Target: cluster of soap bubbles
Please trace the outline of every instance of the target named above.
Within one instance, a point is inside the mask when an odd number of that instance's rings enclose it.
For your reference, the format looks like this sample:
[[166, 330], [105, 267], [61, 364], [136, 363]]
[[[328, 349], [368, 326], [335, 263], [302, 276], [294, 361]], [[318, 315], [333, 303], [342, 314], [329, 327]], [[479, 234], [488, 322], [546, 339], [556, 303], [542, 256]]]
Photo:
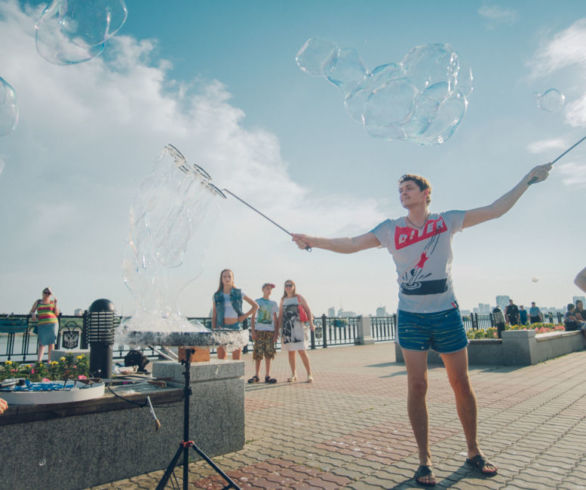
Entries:
[[19, 112], [16, 99], [16, 93], [14, 89], [7, 81], [0, 77], [0, 136], [8, 135], [15, 129], [18, 123]]
[[62, 65], [81, 63], [89, 60], [99, 55], [103, 51], [106, 41], [115, 35], [125, 22], [127, 17], [127, 10], [124, 0], [53, 0], [44, 10], [35, 26], [37, 51], [43, 58], [52, 63]]
[[[177, 286], [178, 278], [171, 280], [172, 271], [179, 268], [183, 263], [188, 246], [192, 255], [203, 258], [209, 235], [209, 229], [219, 209], [217, 197], [223, 195], [210, 181], [209, 175], [200, 167], [194, 164], [188, 164], [184, 156], [172, 145], [167, 144], [151, 173], [144, 178], [130, 209], [130, 235], [123, 266], [124, 281], [135, 297], [137, 310], [130, 320], [125, 322], [125, 330], [192, 332], [196, 329], [177, 309], [176, 304], [178, 293]], [[196, 277], [201, 270], [190, 271]], [[200, 324], [199, 329], [206, 330]]]
[[558, 112], [562, 110], [564, 106], [565, 102], [565, 95], [558, 90], [554, 88], [550, 88], [544, 92], [537, 95], [537, 104], [538, 108], [547, 112]]
[[346, 109], [351, 117], [362, 124], [371, 136], [393, 140], [407, 140], [423, 145], [441, 144], [451, 137], [461, 122], [467, 109], [468, 98], [472, 91], [473, 76], [471, 70], [448, 44], [431, 44], [413, 47], [400, 62], [384, 64], [368, 71], [355, 49], [340, 48], [330, 41], [311, 38], [305, 43], [296, 56], [297, 63], [301, 70], [313, 76], [324, 77], [342, 90]]

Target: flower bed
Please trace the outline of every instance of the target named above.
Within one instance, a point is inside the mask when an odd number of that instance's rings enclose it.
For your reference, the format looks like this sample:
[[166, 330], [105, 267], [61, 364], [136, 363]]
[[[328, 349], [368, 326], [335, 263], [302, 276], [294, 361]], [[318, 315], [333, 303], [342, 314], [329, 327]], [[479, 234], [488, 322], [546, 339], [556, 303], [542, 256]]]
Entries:
[[21, 378], [35, 382], [41, 381], [77, 379], [86, 379], [89, 375], [89, 358], [85, 355], [77, 355], [69, 354], [56, 361], [52, 361], [48, 363], [19, 363], [11, 361], [7, 361], [2, 365], [0, 365], [0, 381], [13, 378]]
[[[550, 323], [536, 323], [529, 326], [525, 325], [519, 325], [507, 326], [505, 330], [535, 330], [536, 334], [555, 332], [561, 332], [565, 331], [564, 325], [558, 325]], [[498, 338], [497, 329], [496, 327], [492, 327], [485, 329], [467, 330], [467, 337], [472, 340], [479, 339], [491, 339]]]

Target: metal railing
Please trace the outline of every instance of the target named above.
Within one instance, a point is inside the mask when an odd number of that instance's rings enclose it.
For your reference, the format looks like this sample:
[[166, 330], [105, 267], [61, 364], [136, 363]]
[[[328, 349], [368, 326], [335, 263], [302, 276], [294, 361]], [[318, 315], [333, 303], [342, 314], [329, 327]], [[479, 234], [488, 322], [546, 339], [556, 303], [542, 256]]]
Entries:
[[[37, 336], [34, 331], [36, 324], [29, 315], [0, 315], [0, 363], [10, 359], [19, 362], [31, 362], [37, 359], [38, 352]], [[359, 334], [360, 317], [330, 317], [324, 315], [314, 318], [316, 331], [311, 333], [310, 349], [354, 344]], [[87, 335], [84, 331], [84, 316], [60, 315], [59, 329], [55, 349], [74, 349], [87, 348]], [[370, 317], [372, 338], [377, 342], [392, 341], [396, 339], [397, 321], [397, 314], [388, 316]], [[483, 329], [495, 326], [493, 315], [472, 313], [463, 317], [465, 329]], [[129, 350], [129, 346], [115, 345], [113, 351], [113, 357], [116, 362], [123, 359]], [[544, 321], [563, 323], [563, 315], [549, 313], [544, 316]], [[198, 321], [207, 328], [211, 328], [211, 317], [189, 317], [188, 321]], [[159, 356], [153, 348], [146, 348], [141, 350], [148, 357], [155, 358]], [[248, 349], [252, 349], [252, 342], [249, 342]], [[277, 342], [277, 350], [281, 347]]]

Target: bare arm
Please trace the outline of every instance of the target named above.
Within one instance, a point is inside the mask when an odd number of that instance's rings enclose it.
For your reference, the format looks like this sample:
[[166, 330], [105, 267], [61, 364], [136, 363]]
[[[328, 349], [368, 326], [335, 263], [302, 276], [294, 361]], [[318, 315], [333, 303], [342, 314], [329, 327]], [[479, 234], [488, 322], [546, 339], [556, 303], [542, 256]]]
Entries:
[[54, 302], [54, 312], [56, 316], [58, 316], [60, 315], [60, 311], [57, 305], [57, 300], [55, 297]]
[[211, 319], [212, 329], [216, 329], [217, 321], [217, 314], [215, 302], [214, 300], [213, 305], [212, 317]]
[[575, 279], [575, 283], [582, 291], [586, 292], [586, 267], [580, 272], [579, 272]]
[[38, 306], [39, 300], [36, 300], [33, 305], [29, 313], [31, 315], [31, 319], [34, 321], [36, 321], [36, 311]]
[[249, 311], [238, 317], [238, 321], [240, 322], [242, 321], [248, 317], [253, 315], [257, 313], [258, 308], [259, 308], [257, 303], [246, 295], [245, 296], [244, 294], [243, 299], [251, 305], [251, 309]]
[[363, 250], [380, 246], [379, 240], [371, 231], [365, 234], [350, 238], [327, 238], [313, 237], [302, 234], [292, 234], [293, 240], [299, 248], [304, 249], [308, 246], [312, 248], [319, 248], [339, 253], [348, 254], [358, 252]]
[[278, 326], [281, 327], [282, 327], [283, 317], [283, 299], [281, 299], [279, 307]]
[[547, 178], [552, 167], [552, 163], [548, 163], [534, 167], [512, 190], [511, 190], [495, 201], [490, 205], [470, 210], [466, 212], [463, 223], [463, 228], [470, 227], [486, 221], [500, 217], [510, 210], [529, 187], [529, 182], [537, 183], [543, 181]]

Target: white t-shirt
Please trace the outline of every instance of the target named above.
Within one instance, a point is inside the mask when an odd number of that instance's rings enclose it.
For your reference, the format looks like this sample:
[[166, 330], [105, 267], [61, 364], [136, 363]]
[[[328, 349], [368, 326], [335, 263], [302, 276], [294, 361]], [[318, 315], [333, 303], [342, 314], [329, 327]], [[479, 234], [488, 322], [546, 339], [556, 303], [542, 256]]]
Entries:
[[255, 300], [259, 306], [257, 313], [256, 318], [255, 330], [262, 331], [275, 331], [274, 319], [274, 315], [278, 313], [278, 306], [276, 302], [262, 298]]
[[[238, 318], [238, 315], [233, 306], [230, 300], [230, 294], [222, 293], [224, 297], [224, 318], [231, 319]], [[243, 299], [245, 295], [245, 294], [242, 290], [241, 292], [242, 296]]]
[[431, 214], [421, 230], [410, 225], [404, 217], [393, 220], [387, 219], [371, 230], [383, 246], [387, 248], [395, 263], [398, 275], [399, 291], [399, 310], [420, 313], [429, 313], [443, 311], [457, 307], [451, 279], [451, 267], [452, 259], [451, 240], [454, 233], [461, 230], [466, 211], [449, 211], [437, 214]]

